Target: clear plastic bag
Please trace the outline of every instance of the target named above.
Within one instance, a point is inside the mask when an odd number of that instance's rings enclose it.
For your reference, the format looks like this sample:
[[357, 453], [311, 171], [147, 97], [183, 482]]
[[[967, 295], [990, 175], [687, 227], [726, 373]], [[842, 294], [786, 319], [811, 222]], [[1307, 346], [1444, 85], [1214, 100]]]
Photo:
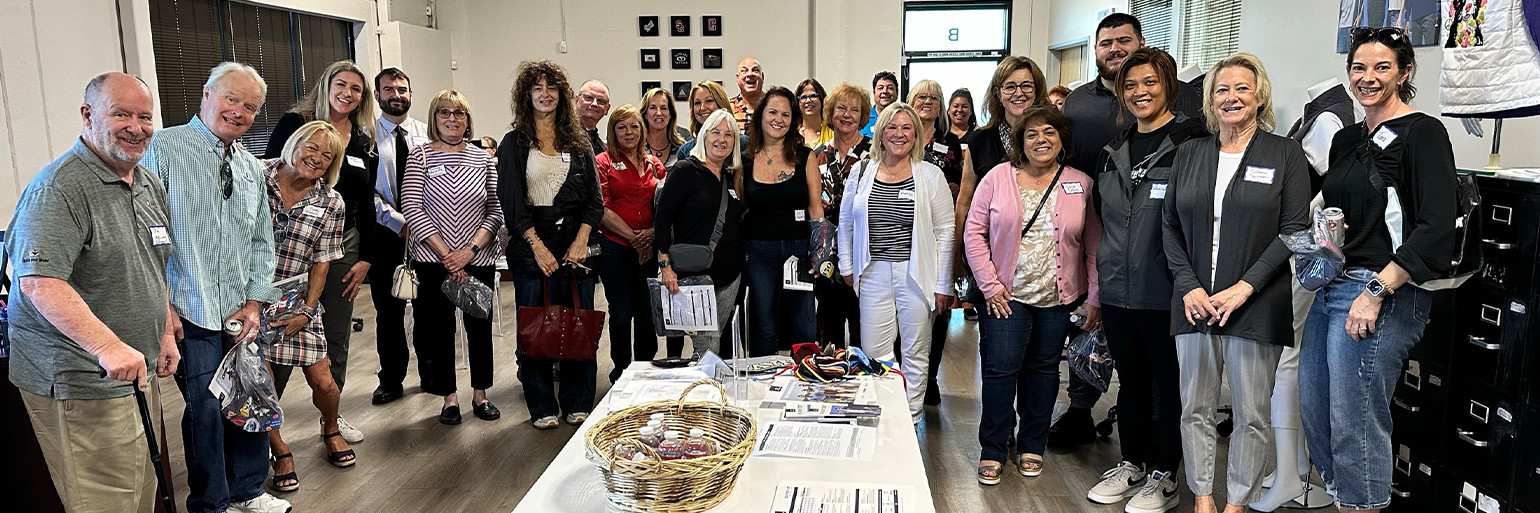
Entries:
[[837, 227], [831, 222], [821, 219], [809, 223], [811, 248], [810, 254], [811, 268], [816, 270], [816, 275], [832, 279], [837, 272], [836, 234]]
[[450, 277], [446, 277], [441, 286], [441, 290], [448, 299], [468, 315], [482, 319], [490, 318], [494, 307], [493, 291], [484, 283], [473, 277], [467, 277], [463, 283], [457, 283]]
[[[260, 316], [260, 325], [257, 330], [257, 338], [264, 348], [271, 347], [279, 342], [284, 335], [284, 328], [270, 328], [273, 322], [284, 321], [305, 311], [305, 299], [309, 288], [308, 272], [273, 284], [280, 292], [280, 299], [264, 308]], [[309, 313], [314, 318], [319, 318], [325, 308], [319, 302], [314, 311]]]
[[1294, 267], [1296, 278], [1306, 290], [1315, 291], [1329, 283], [1342, 273], [1345, 267], [1345, 258], [1340, 248], [1340, 242], [1332, 227], [1332, 221], [1328, 220], [1320, 209], [1314, 211], [1312, 226], [1308, 229], [1279, 237], [1295, 255]]
[[1072, 371], [1098, 390], [1104, 393], [1107, 391], [1114, 368], [1114, 361], [1110, 353], [1103, 331], [1099, 329], [1094, 331], [1083, 331], [1070, 342], [1067, 351], [1068, 365]]
[[[700, 333], [678, 330], [670, 330], [665, 328], [663, 312], [663, 298], [664, 286], [659, 278], [648, 278], [647, 282], [651, 313], [654, 323], [656, 334], [660, 336], [693, 336]], [[715, 285], [708, 274], [678, 278], [678, 286], [683, 287], [688, 286]]]
[[247, 432], [261, 432], [281, 428], [283, 421], [283, 415], [272, 379], [268, 372], [256, 342], [238, 342], [232, 350], [227, 353], [217, 368], [209, 389], [220, 402], [222, 415], [228, 420]]

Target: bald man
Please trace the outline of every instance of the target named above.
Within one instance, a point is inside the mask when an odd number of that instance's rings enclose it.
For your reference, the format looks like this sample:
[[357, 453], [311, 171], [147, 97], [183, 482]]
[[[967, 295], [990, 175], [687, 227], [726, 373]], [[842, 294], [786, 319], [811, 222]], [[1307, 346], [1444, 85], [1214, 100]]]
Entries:
[[741, 94], [730, 99], [730, 109], [736, 119], [740, 133], [744, 132], [757, 104], [763, 96], [765, 76], [759, 63], [754, 57], [746, 57], [739, 63], [737, 75], [737, 84]]
[[37, 173], [22, 194], [5, 240], [19, 286], [12, 294], [9, 312], [11, 381], [18, 387], [61, 502], [70, 512], [155, 511], [156, 483], [134, 391], [148, 391], [148, 404], [158, 412], [160, 402], [154, 376], [168, 377], [176, 370], [181, 359], [173, 335], [178, 319], [169, 304], [166, 267], [171, 251], [168, 199], [158, 177], [137, 164], [152, 139], [154, 107], [150, 89], [135, 76], [115, 72], [98, 75], [87, 84], [80, 113], [84, 129], [73, 147]]

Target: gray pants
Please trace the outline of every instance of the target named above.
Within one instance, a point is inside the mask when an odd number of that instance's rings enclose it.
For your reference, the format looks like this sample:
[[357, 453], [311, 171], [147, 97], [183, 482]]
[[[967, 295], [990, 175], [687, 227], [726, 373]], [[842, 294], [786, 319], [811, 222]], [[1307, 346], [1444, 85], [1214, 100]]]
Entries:
[[720, 356], [722, 352], [720, 346], [723, 336], [723, 332], [727, 330], [734, 310], [741, 278], [736, 278], [729, 284], [715, 284], [714, 288], [717, 304], [717, 316], [720, 330], [716, 332], [704, 332], [691, 336], [693, 351], [693, 355], [697, 358], [708, 350]]
[[[344, 386], [352, 322], [353, 302], [344, 298], [342, 294], [344, 287], [343, 278], [351, 267], [359, 261], [358, 233], [353, 228], [344, 232], [342, 244], [344, 253], [342, 258], [330, 263], [323, 293], [319, 302], [324, 308], [322, 318], [327, 347], [331, 375], [340, 393]], [[281, 396], [292, 373], [292, 366], [272, 365], [276, 391]]]
[[1217, 451], [1217, 409], [1221, 404], [1221, 373], [1226, 375], [1231, 392], [1234, 430], [1230, 437], [1226, 478], [1226, 503], [1245, 505], [1260, 499], [1261, 483], [1269, 468], [1269, 459], [1273, 456], [1271, 424], [1271, 397], [1274, 387], [1274, 380], [1283, 347], [1238, 337], [1201, 334], [1183, 334], [1176, 337], [1182, 409], [1180, 427], [1189, 488], [1198, 496], [1212, 495]]

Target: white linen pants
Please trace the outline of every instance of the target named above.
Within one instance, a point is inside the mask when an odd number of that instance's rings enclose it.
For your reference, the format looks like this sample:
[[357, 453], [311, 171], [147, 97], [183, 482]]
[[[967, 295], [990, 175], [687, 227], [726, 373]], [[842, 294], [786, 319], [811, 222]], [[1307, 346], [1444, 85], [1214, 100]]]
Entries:
[[917, 422], [922, 412], [930, 363], [931, 329], [935, 316], [920, 287], [909, 277], [909, 262], [872, 261], [862, 273], [857, 290], [861, 324], [861, 348], [869, 357], [896, 362], [905, 380], [908, 404], [912, 419]]

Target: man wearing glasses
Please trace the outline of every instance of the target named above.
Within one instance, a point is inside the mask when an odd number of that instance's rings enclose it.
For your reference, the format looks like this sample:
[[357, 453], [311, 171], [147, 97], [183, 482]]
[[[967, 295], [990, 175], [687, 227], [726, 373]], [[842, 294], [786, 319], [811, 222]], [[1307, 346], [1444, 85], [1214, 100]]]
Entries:
[[271, 281], [275, 267], [273, 234], [262, 164], [236, 141], [247, 131], [265, 101], [266, 83], [251, 66], [228, 61], [215, 67], [204, 86], [199, 114], [185, 124], [156, 132], [140, 163], [157, 174], [167, 189], [171, 212], [170, 237], [174, 248], [167, 270], [172, 305], [182, 319], [179, 348], [184, 360], [175, 377], [184, 397], [183, 435], [190, 493], [186, 502], [190, 512], [289, 512], [289, 503], [263, 492], [262, 483], [267, 475], [268, 436], [265, 432], [248, 433], [223, 418], [219, 401], [208, 388], [227, 349], [222, 331], [230, 323], [240, 321], [239, 341], [255, 335], [262, 306], [278, 299]]
[[409, 151], [428, 142], [426, 123], [406, 116], [411, 106], [412, 95], [408, 75], [396, 68], [385, 68], [375, 78], [378, 105], [381, 111], [375, 131], [381, 143], [376, 146], [379, 153], [374, 202], [377, 226], [375, 254], [363, 256], [371, 262], [369, 274], [371, 297], [376, 309], [376, 340], [381, 369], [378, 374], [379, 384], [371, 397], [374, 405], [386, 404], [402, 397], [409, 356], [404, 320], [406, 302], [393, 296], [388, 285], [392, 283], [394, 270], [403, 262], [406, 238], [411, 234], [399, 204], [402, 179]]
[[580, 86], [577, 97], [577, 114], [584, 129], [589, 135], [594, 155], [606, 151], [606, 146], [601, 137], [598, 127], [601, 120], [609, 113], [610, 105], [608, 89], [603, 83], [597, 80], [589, 80]]

